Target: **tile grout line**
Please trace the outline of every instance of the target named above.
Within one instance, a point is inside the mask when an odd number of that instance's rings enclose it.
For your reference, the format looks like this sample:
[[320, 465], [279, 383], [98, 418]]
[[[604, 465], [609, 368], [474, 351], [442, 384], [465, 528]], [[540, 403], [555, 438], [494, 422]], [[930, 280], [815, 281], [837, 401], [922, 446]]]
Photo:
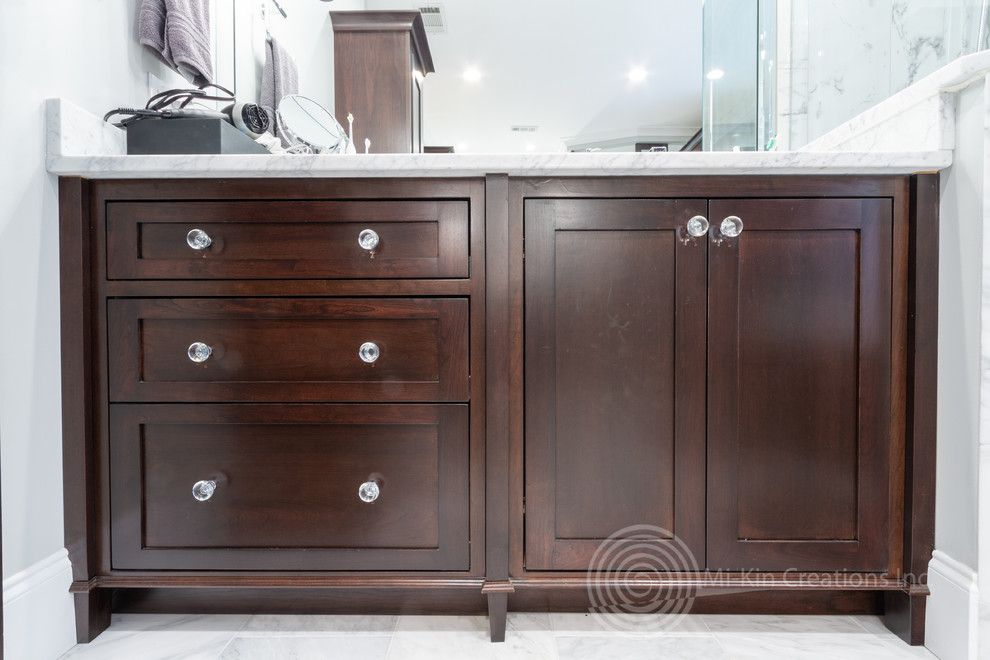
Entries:
[[389, 634], [389, 640], [382, 660], [389, 660], [392, 652], [396, 633], [398, 631], [400, 620], [403, 616], [401, 615], [396, 615], [394, 624], [390, 633]]
[[704, 615], [698, 615], [699, 620], [700, 620], [702, 625], [710, 636], [715, 637], [715, 633], [708, 624], [706, 620]]
[[[883, 631], [871, 630], [862, 623], [857, 616], [853, 616], [853, 619], [857, 625], [858, 625], [865, 631], [873, 637], [881, 640], [885, 639], [884, 631], [890, 632], [888, 629], [884, 628]], [[861, 616], [867, 616], [866, 614]], [[881, 622], [882, 624], [882, 617]]]
[[[555, 627], [551, 618], [550, 623], [551, 632], [550, 633], [549, 638], [552, 644], [552, 660], [562, 660], [558, 643], [559, 639], [556, 634], [554, 629]], [[551, 613], [547, 613], [549, 619]]]
[[251, 614], [246, 617], [240, 627], [234, 633], [232, 637], [236, 637], [240, 633], [244, 631], [248, 624], [256, 615]]
[[226, 651], [231, 645], [234, 640], [238, 637], [238, 633], [242, 632], [249, 622], [255, 615], [247, 615], [237, 630], [233, 631], [228, 639], [214, 660], [221, 660], [221, 659]]
[[221, 659], [228, 648], [232, 643], [235, 638], [236, 632], [229, 637], [229, 638], [220, 650], [218, 654], [216, 655], [215, 660], [221, 660]]
[[733, 656], [723, 644], [721, 640], [719, 635], [712, 632], [711, 634], [714, 641], [722, 652], [721, 657], [726, 660], [730, 660]]

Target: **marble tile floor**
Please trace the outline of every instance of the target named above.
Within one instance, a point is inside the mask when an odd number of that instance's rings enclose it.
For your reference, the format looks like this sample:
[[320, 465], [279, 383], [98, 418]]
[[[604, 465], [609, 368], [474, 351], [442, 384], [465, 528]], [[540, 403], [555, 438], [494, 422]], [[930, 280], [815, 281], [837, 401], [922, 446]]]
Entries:
[[371, 660], [482, 660], [486, 659], [563, 660], [633, 660], [641, 658], [704, 659], [723, 658], [876, 660], [899, 658], [936, 658], [923, 647], [910, 647], [887, 631], [878, 617], [863, 616], [688, 615], [659, 632], [648, 632], [655, 619], [607, 619], [585, 614], [510, 613], [505, 644], [489, 643], [486, 616], [356, 616], [220, 615], [114, 615], [111, 627], [91, 644], [75, 646], [61, 658], [75, 660], [310, 660], [348, 659]]

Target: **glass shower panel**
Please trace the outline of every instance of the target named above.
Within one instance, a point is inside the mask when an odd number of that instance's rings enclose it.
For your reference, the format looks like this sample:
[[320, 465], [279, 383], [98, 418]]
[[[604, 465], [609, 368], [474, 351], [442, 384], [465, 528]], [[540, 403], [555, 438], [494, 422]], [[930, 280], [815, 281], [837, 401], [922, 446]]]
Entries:
[[758, 7], [756, 1], [740, 2], [736, 0], [705, 0], [703, 7], [703, 70], [704, 80], [703, 103], [703, 151], [757, 150], [757, 128], [756, 115], [758, 102], [756, 42], [758, 31]]
[[776, 67], [778, 38], [776, 0], [759, 0], [759, 37], [758, 106], [757, 112], [758, 122], [757, 145], [766, 150], [773, 150], [776, 144], [777, 118], [777, 80]]
[[776, 13], [775, 0], [703, 0], [703, 151], [752, 151], [764, 149], [775, 133], [776, 101], [775, 63], [776, 55]]

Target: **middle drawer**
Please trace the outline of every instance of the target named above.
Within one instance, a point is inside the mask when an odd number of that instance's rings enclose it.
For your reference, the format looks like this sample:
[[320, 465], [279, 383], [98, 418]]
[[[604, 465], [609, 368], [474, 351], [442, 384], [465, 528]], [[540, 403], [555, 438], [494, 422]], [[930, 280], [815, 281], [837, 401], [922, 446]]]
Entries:
[[395, 299], [259, 298], [184, 298], [180, 299], [114, 299], [108, 301], [108, 359], [110, 400], [116, 402], [284, 401], [289, 402], [468, 401], [469, 395], [468, 336], [468, 300], [459, 298]]

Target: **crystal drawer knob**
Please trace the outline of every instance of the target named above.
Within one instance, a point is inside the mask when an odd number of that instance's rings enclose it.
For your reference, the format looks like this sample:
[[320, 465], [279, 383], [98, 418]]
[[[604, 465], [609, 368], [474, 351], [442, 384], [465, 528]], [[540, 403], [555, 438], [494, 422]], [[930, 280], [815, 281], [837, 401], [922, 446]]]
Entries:
[[734, 238], [739, 236], [743, 230], [743, 221], [737, 216], [728, 216], [721, 222], [720, 229], [721, 233], [728, 238]]
[[377, 482], [373, 481], [368, 481], [361, 484], [358, 490], [358, 494], [360, 499], [365, 502], [368, 503], [374, 502], [380, 495], [380, 488]]
[[200, 342], [195, 342], [189, 346], [187, 353], [190, 360], [194, 362], [199, 363], [206, 361], [212, 353], [213, 349], [207, 344]]
[[364, 229], [359, 233], [358, 240], [360, 246], [366, 250], [372, 250], [378, 246], [380, 241], [379, 235], [373, 229]]
[[195, 499], [199, 501], [205, 501], [211, 498], [215, 491], [217, 486], [216, 482], [212, 480], [203, 480], [196, 482], [192, 488], [192, 494]]
[[377, 344], [370, 342], [365, 342], [360, 346], [359, 351], [360, 358], [367, 363], [373, 363], [380, 357], [380, 350]]
[[212, 244], [212, 240], [206, 232], [198, 228], [194, 228], [187, 233], [186, 239], [187, 243], [192, 249], [199, 250], [204, 250]]
[[709, 221], [704, 216], [696, 215], [687, 222], [686, 228], [689, 235], [696, 238], [702, 237], [706, 235], [709, 229]]

